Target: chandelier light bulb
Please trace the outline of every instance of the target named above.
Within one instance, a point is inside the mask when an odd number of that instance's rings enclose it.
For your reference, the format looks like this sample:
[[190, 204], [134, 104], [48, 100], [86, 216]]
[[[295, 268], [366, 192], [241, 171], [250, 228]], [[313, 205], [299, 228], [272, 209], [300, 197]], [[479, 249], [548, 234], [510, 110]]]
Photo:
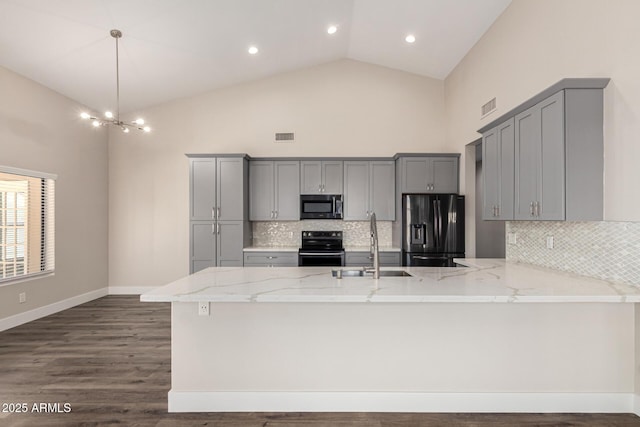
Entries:
[[143, 125], [145, 123], [144, 119], [140, 118], [139, 118], [135, 120], [135, 124], [139, 125]]
[[92, 123], [93, 126], [95, 127], [99, 127], [101, 124], [98, 120], [94, 120]]
[[87, 120], [85, 119], [89, 119], [91, 117], [88, 113], [84, 112], [83, 111], [80, 115], [81, 118]]
[[106, 111], [104, 115], [105, 115], [106, 118], [111, 119], [114, 117], [113, 113], [110, 111]]

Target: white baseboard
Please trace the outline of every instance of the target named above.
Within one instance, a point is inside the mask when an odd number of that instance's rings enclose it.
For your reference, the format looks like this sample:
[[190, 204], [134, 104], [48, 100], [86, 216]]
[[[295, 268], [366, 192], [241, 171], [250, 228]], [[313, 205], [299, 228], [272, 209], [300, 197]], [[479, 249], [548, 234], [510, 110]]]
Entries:
[[635, 394], [634, 397], [634, 404], [633, 413], [638, 416], [640, 416], [640, 396], [639, 394]]
[[140, 295], [156, 288], [152, 287], [138, 287], [116, 286], [109, 286], [108, 291], [109, 295]]
[[102, 297], [108, 295], [108, 288], [105, 287], [100, 289], [76, 296], [31, 310], [2, 319], [0, 319], [0, 332], [50, 315], [73, 307]]
[[634, 395], [630, 393], [444, 393], [372, 392], [182, 392], [170, 390], [168, 394], [168, 412], [423, 412], [490, 412], [513, 413], [523, 412], [550, 413], [634, 413]]

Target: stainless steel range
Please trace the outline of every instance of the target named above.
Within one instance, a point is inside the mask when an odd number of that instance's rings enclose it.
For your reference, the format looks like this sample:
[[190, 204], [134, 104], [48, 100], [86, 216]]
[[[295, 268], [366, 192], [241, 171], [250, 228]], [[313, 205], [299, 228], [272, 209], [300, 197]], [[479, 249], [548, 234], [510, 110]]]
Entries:
[[299, 266], [345, 266], [345, 252], [343, 246], [343, 231], [302, 231], [302, 245], [299, 250], [298, 263]]

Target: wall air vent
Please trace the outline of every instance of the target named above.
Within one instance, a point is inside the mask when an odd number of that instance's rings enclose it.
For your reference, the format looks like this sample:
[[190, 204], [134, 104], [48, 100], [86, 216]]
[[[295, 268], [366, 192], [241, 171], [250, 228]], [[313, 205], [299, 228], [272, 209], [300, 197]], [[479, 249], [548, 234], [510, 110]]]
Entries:
[[294, 142], [294, 134], [295, 133], [292, 132], [288, 133], [275, 133], [275, 142]]
[[496, 110], [496, 99], [495, 97], [481, 107], [481, 118], [483, 118], [491, 113]]

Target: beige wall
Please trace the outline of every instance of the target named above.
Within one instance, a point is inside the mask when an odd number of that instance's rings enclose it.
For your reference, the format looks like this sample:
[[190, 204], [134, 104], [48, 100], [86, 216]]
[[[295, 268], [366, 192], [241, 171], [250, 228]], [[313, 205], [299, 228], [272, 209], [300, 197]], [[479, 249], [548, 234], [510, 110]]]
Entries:
[[[111, 133], [109, 148], [110, 193], [109, 218], [109, 286], [156, 286], [188, 274], [188, 162], [185, 153], [247, 153], [254, 157], [265, 156], [390, 156], [398, 152], [445, 152], [444, 115], [444, 85], [442, 81], [349, 60], [335, 62], [223, 89], [161, 105], [144, 112], [145, 117], [154, 129], [150, 135]], [[274, 132], [291, 132], [296, 133], [296, 143], [273, 143]]]
[[[445, 80], [445, 90], [448, 144], [451, 150], [463, 152], [464, 145], [478, 138], [476, 130], [561, 79], [567, 77], [608, 77], [612, 79], [605, 92], [605, 220], [640, 221], [640, 200], [635, 183], [640, 182], [640, 145], [637, 141], [640, 134], [640, 27], [637, 22], [640, 15], [640, 2], [636, 0], [514, 0], [484, 36]], [[480, 121], [480, 106], [496, 96], [498, 111]]]
[[[57, 174], [56, 191], [56, 274], [52, 276], [0, 287], [0, 320], [21, 313], [93, 291], [107, 287], [107, 187], [107, 135], [104, 131], [91, 129], [87, 124], [78, 122], [80, 106], [75, 102], [55, 92], [5, 69], [0, 67], [0, 165]], [[27, 303], [18, 304], [18, 295], [26, 291]]]

